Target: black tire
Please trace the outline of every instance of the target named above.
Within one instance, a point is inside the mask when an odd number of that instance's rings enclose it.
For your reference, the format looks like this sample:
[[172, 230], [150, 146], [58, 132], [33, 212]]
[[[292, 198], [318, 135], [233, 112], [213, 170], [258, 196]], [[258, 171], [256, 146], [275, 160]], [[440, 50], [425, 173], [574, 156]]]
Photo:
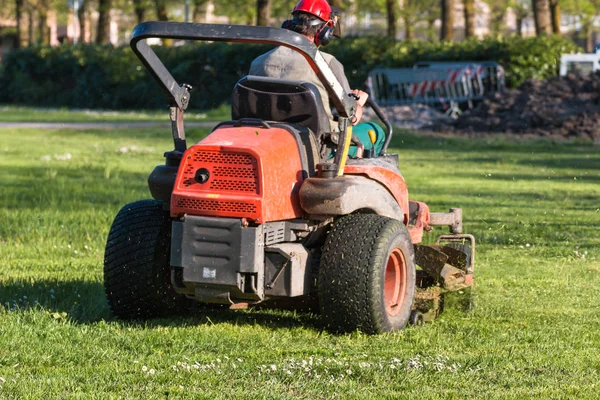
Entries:
[[416, 310], [413, 310], [410, 315], [409, 319], [409, 323], [413, 326], [418, 328], [423, 326], [424, 324], [424, 319], [423, 315], [420, 311]]
[[159, 317], [180, 314], [188, 310], [193, 302], [182, 295], [176, 293], [171, 285], [169, 264], [171, 241], [171, 223], [168, 212], [163, 210], [162, 202], [151, 200], [142, 200], [124, 206], [115, 217], [107, 241], [104, 262], [104, 284], [107, 301], [112, 312], [117, 317], [125, 319]]
[[[323, 250], [318, 279], [319, 301], [323, 321], [330, 330], [341, 332], [350, 332], [358, 329], [366, 333], [375, 334], [403, 329], [407, 325], [412, 309], [415, 287], [415, 263], [413, 246], [405, 226], [399, 221], [385, 217], [371, 214], [357, 214], [343, 217], [336, 222], [326, 240]], [[385, 285], [386, 269], [392, 253], [397, 256], [400, 252], [404, 260], [405, 272], [399, 286], [403, 283], [405, 289], [396, 296], [399, 306], [390, 314], [386, 308]]]

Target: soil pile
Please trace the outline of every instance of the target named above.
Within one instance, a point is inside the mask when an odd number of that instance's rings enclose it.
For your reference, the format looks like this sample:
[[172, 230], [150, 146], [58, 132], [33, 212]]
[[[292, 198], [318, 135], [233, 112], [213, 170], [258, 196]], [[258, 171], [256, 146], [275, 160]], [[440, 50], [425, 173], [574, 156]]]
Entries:
[[[393, 106], [382, 107], [387, 117], [394, 126], [402, 128], [415, 130], [424, 129], [430, 129], [433, 127], [446, 125], [452, 123], [453, 119], [437, 110], [424, 105], [416, 104], [415, 105]], [[380, 121], [375, 114], [370, 108], [365, 108], [363, 118], [367, 121]]]
[[538, 135], [571, 138], [579, 137], [591, 139], [595, 142], [600, 142], [600, 73], [594, 73], [586, 76], [573, 74], [566, 77], [553, 78], [546, 81], [528, 80], [518, 88], [490, 96], [473, 109], [465, 112], [456, 120], [449, 124], [438, 124], [434, 130], [445, 131], [478, 132], [495, 132]]

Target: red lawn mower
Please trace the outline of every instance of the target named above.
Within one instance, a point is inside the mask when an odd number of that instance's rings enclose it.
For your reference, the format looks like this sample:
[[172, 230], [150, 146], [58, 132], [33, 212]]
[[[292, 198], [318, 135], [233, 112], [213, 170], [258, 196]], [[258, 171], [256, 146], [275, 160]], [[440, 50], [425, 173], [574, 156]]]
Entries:
[[[365, 153], [363, 158], [348, 158], [348, 150], [353, 141], [351, 121], [357, 107], [355, 99], [346, 94], [315, 45], [302, 35], [283, 29], [264, 27], [155, 22], [146, 22], [135, 27], [131, 47], [165, 92], [170, 103], [174, 150], [165, 153], [166, 164], [155, 168], [148, 181], [153, 200], [144, 200], [125, 205], [115, 218], [106, 244], [104, 274], [107, 300], [114, 315], [121, 318], [144, 318], [177, 314], [195, 302], [231, 305], [232, 309], [286, 301], [300, 304], [307, 299], [316, 299], [324, 324], [332, 331], [388, 332], [433, 319], [442, 309], [445, 294], [454, 291], [469, 292], [473, 282], [475, 240], [473, 236], [462, 234], [462, 210], [453, 208], [447, 213], [431, 213], [425, 203], [409, 200], [406, 184], [398, 168], [398, 155], [385, 153], [393, 134], [391, 125], [372, 99], [369, 104], [388, 130], [382, 154]], [[189, 103], [191, 86], [177, 83], [146, 42], [149, 38], [257, 43], [285, 46], [302, 54], [326, 88], [339, 116], [339, 132], [331, 132], [329, 120], [315, 84], [249, 76], [237, 82], [232, 95], [232, 121], [222, 122], [204, 139], [187, 149], [182, 116]], [[436, 225], [450, 227], [450, 234], [441, 236], [435, 246], [420, 245], [424, 233]]]

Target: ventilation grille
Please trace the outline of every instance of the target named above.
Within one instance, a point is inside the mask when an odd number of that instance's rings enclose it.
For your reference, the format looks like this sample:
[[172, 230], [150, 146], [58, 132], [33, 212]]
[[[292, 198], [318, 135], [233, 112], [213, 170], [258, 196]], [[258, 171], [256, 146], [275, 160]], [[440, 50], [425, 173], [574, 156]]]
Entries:
[[257, 181], [233, 180], [223, 180], [215, 179], [211, 181], [210, 189], [216, 191], [232, 191], [245, 192], [258, 193]]
[[251, 155], [240, 153], [211, 152], [208, 151], [197, 151], [192, 157], [193, 162], [199, 162], [217, 164], [225, 164], [250, 165], [255, 164], [255, 160]]
[[177, 198], [177, 207], [188, 210], [211, 212], [226, 212], [230, 213], [253, 214], [256, 212], [256, 207], [254, 204], [243, 202], [230, 202], [214, 200], [202, 200], [186, 198]]
[[[205, 151], [197, 151], [192, 155], [192, 159], [188, 160], [183, 172], [183, 184], [185, 188], [199, 190], [209, 190], [212, 192], [234, 192], [259, 194], [258, 165], [254, 157], [248, 154], [240, 153], [217, 152]], [[200, 168], [207, 168], [210, 173], [209, 184], [205, 186], [195, 181], [195, 173]]]

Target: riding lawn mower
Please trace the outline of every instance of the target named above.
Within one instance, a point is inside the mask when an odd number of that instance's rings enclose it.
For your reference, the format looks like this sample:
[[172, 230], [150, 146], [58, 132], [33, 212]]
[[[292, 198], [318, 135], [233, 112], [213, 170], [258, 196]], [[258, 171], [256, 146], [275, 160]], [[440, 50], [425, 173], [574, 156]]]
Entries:
[[[357, 330], [372, 334], [393, 331], [434, 319], [442, 311], [445, 297], [451, 292], [469, 292], [473, 284], [475, 239], [462, 233], [462, 209], [455, 208], [446, 213], [431, 213], [427, 204], [409, 199], [407, 186], [398, 166], [398, 155], [386, 153], [393, 134], [391, 123], [371, 98], [368, 103], [386, 128], [386, 141], [381, 153], [364, 152], [361, 158], [347, 157], [351, 145], [361, 146], [352, 134], [351, 121], [357, 109], [356, 99], [345, 92], [316, 46], [302, 35], [284, 29], [265, 27], [156, 22], [144, 22], [135, 28], [131, 42], [132, 49], [162, 88], [169, 102], [174, 149], [165, 153], [166, 163], [156, 167], [147, 180], [153, 200], [142, 200], [124, 206], [114, 220], [106, 244], [104, 272], [106, 297], [113, 314], [120, 318], [146, 318], [179, 314], [197, 302], [243, 308], [282, 302], [300, 303], [314, 299], [325, 327], [341, 333]], [[187, 148], [183, 117], [190, 100], [191, 86], [177, 82], [145, 41], [149, 38], [283, 45], [303, 55], [324, 86], [338, 114], [339, 132], [333, 132], [318, 89], [312, 83], [251, 76], [243, 77], [232, 91], [232, 120], [219, 123], [206, 138]], [[423, 235], [435, 226], [449, 226], [450, 234], [440, 236], [435, 245], [422, 245]]]

